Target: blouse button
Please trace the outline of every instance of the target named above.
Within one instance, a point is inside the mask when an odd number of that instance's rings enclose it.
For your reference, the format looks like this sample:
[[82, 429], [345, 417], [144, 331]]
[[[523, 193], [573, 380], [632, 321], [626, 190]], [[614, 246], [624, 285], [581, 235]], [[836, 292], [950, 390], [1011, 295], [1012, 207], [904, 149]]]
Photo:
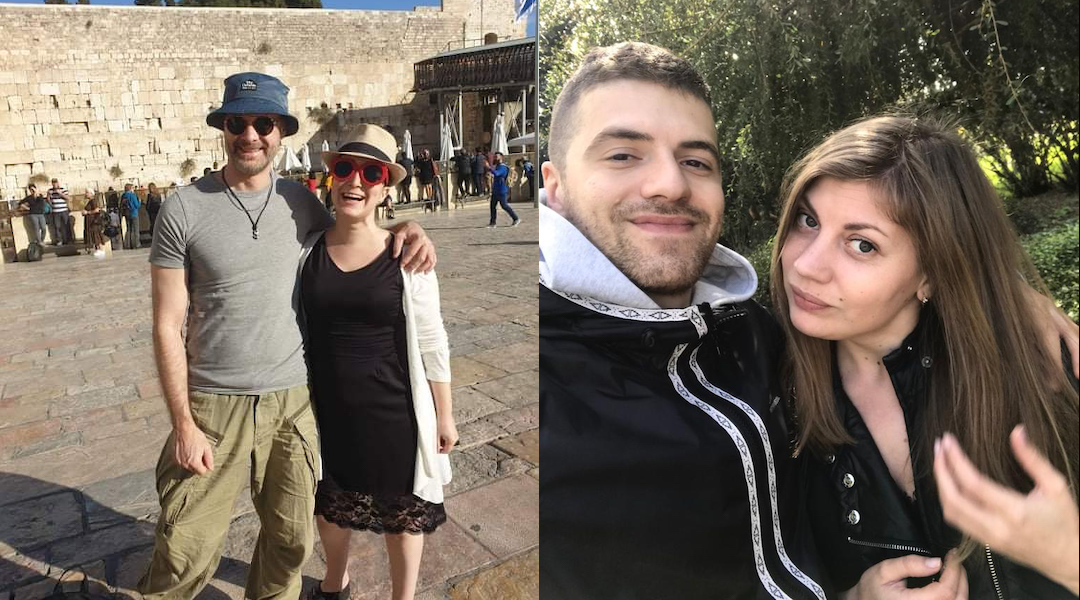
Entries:
[[931, 357], [929, 356], [924, 356], [921, 361], [921, 363], [924, 368], [928, 368], [931, 367], [932, 363], [933, 362]]
[[851, 510], [847, 516], [847, 520], [849, 524], [854, 525], [858, 524], [861, 518], [860, 513], [856, 510]]
[[842, 482], [845, 488], [852, 488], [855, 483], [855, 479], [853, 475], [848, 473], [843, 476]]
[[826, 463], [830, 464], [834, 463], [836, 458], [834, 454], [828, 454], [825, 459]]

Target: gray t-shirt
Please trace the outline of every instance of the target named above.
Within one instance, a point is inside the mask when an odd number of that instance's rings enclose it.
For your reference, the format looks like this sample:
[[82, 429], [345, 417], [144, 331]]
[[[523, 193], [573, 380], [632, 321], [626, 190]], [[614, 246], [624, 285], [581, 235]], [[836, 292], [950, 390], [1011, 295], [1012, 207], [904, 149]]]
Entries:
[[253, 239], [251, 223], [235, 199], [228, 194], [218, 172], [169, 194], [163, 203], [155, 225], [149, 262], [162, 268], [186, 268], [189, 299], [186, 343], [190, 389], [217, 394], [259, 394], [308, 383], [298, 319], [297, 264], [303, 241], [311, 231], [328, 228], [333, 220], [319, 201], [301, 184], [273, 177], [273, 192], [260, 219], [268, 189], [251, 193], [235, 192], [252, 219], [258, 219], [259, 239]]

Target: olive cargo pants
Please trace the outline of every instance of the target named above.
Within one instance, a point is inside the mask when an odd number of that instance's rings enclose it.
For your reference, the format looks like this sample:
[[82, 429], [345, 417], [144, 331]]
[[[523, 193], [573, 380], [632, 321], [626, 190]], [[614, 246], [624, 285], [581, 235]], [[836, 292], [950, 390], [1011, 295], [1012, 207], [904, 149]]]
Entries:
[[146, 599], [187, 600], [194, 599], [212, 577], [218, 565], [236, 500], [246, 483], [250, 483], [252, 500], [262, 526], [249, 569], [245, 597], [257, 600], [281, 599], [295, 600], [301, 592], [301, 569], [312, 549], [314, 493], [320, 467], [316, 427], [307, 386], [302, 386], [260, 395], [218, 395], [191, 391], [189, 404], [195, 421], [213, 446], [214, 469], [200, 477], [181, 468], [175, 461], [172, 436], [167, 440], [156, 469], [157, 487], [161, 508], [151, 563], [137, 586]]

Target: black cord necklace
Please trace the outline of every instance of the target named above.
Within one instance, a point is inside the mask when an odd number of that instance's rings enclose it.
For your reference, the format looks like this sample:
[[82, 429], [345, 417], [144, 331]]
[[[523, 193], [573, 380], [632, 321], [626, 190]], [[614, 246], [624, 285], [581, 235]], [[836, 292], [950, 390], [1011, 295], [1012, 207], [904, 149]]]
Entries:
[[254, 240], [258, 240], [259, 236], [258, 228], [258, 224], [267, 206], [273, 190], [273, 177], [271, 174], [271, 181], [268, 190], [267, 196], [262, 207], [259, 212], [257, 217], [253, 220], [249, 211], [229, 185], [225, 177], [224, 168], [221, 172], [222, 181], [225, 185], [227, 190], [231, 197], [239, 206], [251, 224], [252, 228], [252, 236]]

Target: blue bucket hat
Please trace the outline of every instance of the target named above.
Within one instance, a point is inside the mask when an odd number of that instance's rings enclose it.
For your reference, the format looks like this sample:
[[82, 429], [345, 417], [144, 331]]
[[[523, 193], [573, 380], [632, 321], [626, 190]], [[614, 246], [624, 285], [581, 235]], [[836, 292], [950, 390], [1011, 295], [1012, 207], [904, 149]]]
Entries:
[[287, 97], [289, 89], [279, 79], [262, 73], [248, 72], [231, 75], [226, 79], [222, 106], [206, 116], [206, 123], [212, 127], [223, 130], [225, 117], [229, 115], [262, 114], [271, 114], [280, 116], [283, 121], [283, 137], [291, 136], [299, 130], [298, 120], [288, 112]]

